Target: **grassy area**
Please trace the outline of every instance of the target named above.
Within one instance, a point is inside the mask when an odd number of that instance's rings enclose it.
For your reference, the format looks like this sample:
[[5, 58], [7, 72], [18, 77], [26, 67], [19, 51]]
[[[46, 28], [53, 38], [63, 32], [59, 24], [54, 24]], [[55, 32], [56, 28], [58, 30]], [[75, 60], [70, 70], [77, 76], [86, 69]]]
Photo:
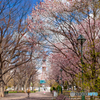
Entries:
[[[9, 91], [9, 93], [26, 93], [23, 91]], [[38, 91], [36, 91], [31, 91], [31, 93], [34, 93]]]
[[72, 91], [63, 90], [63, 92], [70, 92]]
[[17, 93], [17, 91], [10, 91], [7, 93]]
[[31, 93], [34, 93], [38, 91], [36, 91], [31, 91]]

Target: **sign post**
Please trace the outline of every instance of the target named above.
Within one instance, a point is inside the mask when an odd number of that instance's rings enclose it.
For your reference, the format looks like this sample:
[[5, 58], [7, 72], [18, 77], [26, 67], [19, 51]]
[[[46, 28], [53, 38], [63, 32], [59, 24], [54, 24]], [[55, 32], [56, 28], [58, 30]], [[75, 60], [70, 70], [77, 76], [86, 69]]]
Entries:
[[39, 92], [40, 90], [40, 85], [44, 83], [46, 83], [46, 81], [44, 80], [40, 80], [39, 85]]
[[40, 80], [40, 84], [45, 83], [47, 82], [44, 80]]

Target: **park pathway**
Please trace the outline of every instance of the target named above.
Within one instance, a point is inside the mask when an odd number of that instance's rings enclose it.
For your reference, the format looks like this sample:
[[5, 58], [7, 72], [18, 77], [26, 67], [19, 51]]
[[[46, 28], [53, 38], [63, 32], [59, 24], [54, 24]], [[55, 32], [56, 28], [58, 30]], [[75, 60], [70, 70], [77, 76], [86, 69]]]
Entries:
[[7, 97], [0, 98], [0, 100], [53, 100], [53, 97], [51, 93], [49, 92], [45, 92], [45, 94], [42, 92], [38, 92], [34, 93], [30, 93], [30, 95], [29, 99], [27, 93], [10, 93], [7, 95], [5, 96]]

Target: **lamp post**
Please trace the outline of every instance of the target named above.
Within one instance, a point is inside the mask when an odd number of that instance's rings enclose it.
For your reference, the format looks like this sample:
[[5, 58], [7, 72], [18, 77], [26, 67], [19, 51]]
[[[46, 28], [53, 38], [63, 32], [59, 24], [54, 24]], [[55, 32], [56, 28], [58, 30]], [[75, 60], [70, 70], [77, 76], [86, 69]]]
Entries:
[[60, 77], [61, 83], [61, 94], [63, 94], [62, 87], [62, 71], [64, 70], [60, 69], [61, 75], [61, 79]]
[[40, 79], [39, 81], [39, 93], [40, 91]]
[[[78, 36], [77, 40], [81, 45], [81, 58], [82, 70], [82, 92], [84, 92], [83, 81], [84, 83], [83, 76], [83, 52], [82, 51], [83, 47], [83, 43], [87, 40], [82, 36], [84, 35], [79, 35], [79, 38]], [[85, 100], [85, 96], [82, 96], [82, 100]]]
[[[59, 76], [57, 76], [57, 83], [59, 84]], [[58, 94], [59, 92], [59, 86], [58, 87]]]

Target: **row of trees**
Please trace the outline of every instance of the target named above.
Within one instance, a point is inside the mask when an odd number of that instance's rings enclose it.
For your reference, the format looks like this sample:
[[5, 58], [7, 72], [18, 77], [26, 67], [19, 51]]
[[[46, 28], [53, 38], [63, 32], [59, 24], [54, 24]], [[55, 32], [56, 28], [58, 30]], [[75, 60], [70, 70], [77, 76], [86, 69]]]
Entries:
[[3, 97], [4, 95], [4, 87], [7, 86], [8, 82], [12, 80], [13, 80], [14, 84], [14, 86], [16, 86], [20, 88], [24, 86], [25, 90], [29, 83], [29, 80], [33, 81], [35, 79], [32, 79], [38, 69], [36, 66], [36, 59], [40, 58], [43, 54], [42, 50], [38, 43], [39, 40], [38, 39], [35, 35], [30, 33], [28, 30], [27, 26], [28, 26], [26, 18], [28, 17], [25, 15], [29, 14], [31, 5], [31, 0], [1, 0], [0, 3], [0, 97]]
[[38, 69], [36, 69], [36, 65], [35, 62], [29, 62], [25, 64], [23, 64], [23, 65], [18, 67], [12, 71], [10, 73], [10, 77], [12, 73], [12, 77], [9, 81], [7, 85], [7, 87], [13, 87], [14, 90], [17, 91], [15, 90], [19, 91], [23, 90], [25, 93], [28, 87], [30, 90], [30, 86], [33, 85], [34, 85], [35, 82], [37, 77], [36, 78], [36, 73]]
[[[44, 37], [44, 38], [48, 43], [49, 44], [44, 44], [47, 48], [51, 49], [52, 53], [50, 61], [51, 61], [52, 73], [53, 77], [54, 77], [59, 73], [58, 71], [60, 67], [64, 70], [64, 74], [66, 74], [65, 79], [67, 78], [67, 81], [73, 82], [80, 82], [82, 77], [82, 72], [81, 57], [80, 46], [77, 41], [77, 39], [80, 34], [84, 36], [86, 38], [86, 42], [84, 43], [83, 54], [83, 61], [84, 85], [90, 91], [95, 91], [99, 92], [100, 90], [99, 88], [100, 86], [99, 82], [100, 78], [100, 37], [100, 5], [100, 1], [98, 0], [66, 0], [62, 1], [58, 0], [44, 0], [46, 1], [42, 2], [35, 7], [36, 8], [32, 10], [31, 19], [29, 16], [28, 21], [28, 30], [34, 34], [39, 34]], [[93, 99], [92, 97], [91, 100]]]

